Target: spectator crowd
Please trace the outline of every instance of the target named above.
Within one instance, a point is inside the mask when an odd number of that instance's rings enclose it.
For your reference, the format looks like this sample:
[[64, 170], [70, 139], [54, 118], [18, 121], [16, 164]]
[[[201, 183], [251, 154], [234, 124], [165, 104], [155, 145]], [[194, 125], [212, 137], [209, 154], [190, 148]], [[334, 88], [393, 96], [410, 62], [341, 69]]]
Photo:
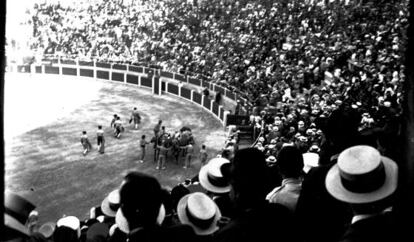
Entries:
[[43, 56], [47, 55], [83, 59], [139, 63], [203, 78], [242, 93], [253, 106], [236, 107], [235, 113], [249, 113], [265, 135], [259, 145], [260, 150], [274, 144], [282, 138], [290, 142], [303, 142], [305, 150], [311, 147], [319, 148], [321, 133], [318, 120], [328, 117], [332, 111], [342, 105], [352, 107], [363, 116], [360, 129], [374, 129], [378, 131], [395, 128], [390, 126], [401, 113], [402, 88], [405, 78], [405, 71], [403, 54], [405, 49], [408, 8], [408, 0], [382, 1], [327, 1], [317, 0], [295, 1], [291, 0], [273, 1], [229, 1], [223, 0], [201, 1], [136, 1], [106, 0], [101, 1], [81, 1], [75, 5], [64, 5], [60, 3], [39, 3], [27, 11], [28, 17], [25, 23], [34, 27], [29, 49]]
[[[408, 11], [408, 0], [380, 1], [358, 0], [353, 1], [287, 0], [273, 1], [227, 0], [193, 1], [176, 0], [140, 1], [105, 0], [100, 2], [84, 1], [74, 7], [57, 4], [37, 4], [27, 13], [32, 17], [25, 23], [34, 26], [30, 47], [36, 53], [74, 58], [147, 64], [209, 80], [245, 93], [255, 108], [248, 110], [251, 123], [260, 134], [252, 147], [247, 149], [237, 149], [239, 131], [232, 129], [222, 153], [205, 164], [196, 177], [178, 185], [170, 191], [165, 191], [154, 177], [138, 172], [130, 172], [117, 190], [109, 193], [100, 206], [92, 209], [89, 218], [84, 220], [71, 216], [40, 226], [36, 224], [35, 206], [16, 194], [6, 194], [6, 211], [10, 238], [26, 235], [35, 240], [46, 240], [58, 242], [115, 241], [262, 241], [272, 238], [276, 241], [398, 241], [397, 222], [393, 220], [393, 194], [397, 187], [399, 144], [397, 140], [405, 76], [404, 57]], [[9, 201], [25, 207], [7, 206]]]

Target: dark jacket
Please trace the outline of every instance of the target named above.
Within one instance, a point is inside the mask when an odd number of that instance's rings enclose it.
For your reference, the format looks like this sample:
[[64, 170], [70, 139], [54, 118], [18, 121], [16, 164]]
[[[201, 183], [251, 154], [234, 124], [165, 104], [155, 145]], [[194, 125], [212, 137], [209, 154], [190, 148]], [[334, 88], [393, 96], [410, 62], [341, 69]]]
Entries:
[[350, 225], [340, 242], [368, 242], [372, 241], [379, 242], [385, 242], [398, 241], [397, 236], [396, 224], [395, 224], [390, 212], [384, 214], [360, 220]]
[[293, 216], [285, 206], [278, 204], [270, 204], [264, 201], [262, 205], [236, 213], [235, 217], [215, 234], [215, 241], [222, 242], [257, 241], [277, 241], [281, 242], [286, 241], [297, 241], [296, 236], [297, 232], [292, 232], [297, 229], [293, 223]]
[[352, 213], [350, 206], [348, 204], [341, 202], [330, 195], [326, 189], [325, 184], [325, 179], [326, 175], [335, 162], [328, 165], [312, 168], [305, 177], [302, 183], [302, 190], [298, 200], [295, 214], [300, 224], [300, 230], [306, 242], [320, 242], [337, 241], [344, 233], [348, 223], [351, 221]]
[[156, 226], [144, 228], [140, 228], [135, 230], [130, 233], [128, 237], [130, 242], [191, 242], [195, 241], [195, 234], [193, 230], [190, 226], [184, 225], [178, 225], [176, 226], [166, 227]]

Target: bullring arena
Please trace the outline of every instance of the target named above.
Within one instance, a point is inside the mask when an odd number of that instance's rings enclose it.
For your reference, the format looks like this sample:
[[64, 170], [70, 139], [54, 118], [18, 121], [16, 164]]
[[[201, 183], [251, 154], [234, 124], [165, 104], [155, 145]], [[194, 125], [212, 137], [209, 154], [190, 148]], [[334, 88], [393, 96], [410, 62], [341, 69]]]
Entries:
[[414, 241], [411, 231], [414, 214], [414, 77], [413, 72], [414, 0], [377, 1], [373, 0], [237, 0], [21, 0], [7, 2], [4, 58], [5, 66], [4, 103], [5, 183], [3, 219], [0, 223], [0, 242], [183, 242], [204, 241], [227, 242], [276, 240], [280, 242], [363, 241]]
[[[224, 142], [224, 129], [220, 121], [203, 108], [190, 102], [171, 95], [153, 95], [150, 90], [131, 85], [81, 77], [20, 73], [5, 73], [5, 133], [6, 153], [5, 174], [6, 188], [22, 194], [35, 204], [43, 204], [37, 208], [42, 217], [40, 222], [53, 221], [68, 214], [83, 218], [88, 217], [89, 209], [100, 204], [106, 194], [119, 186], [127, 171], [135, 169], [155, 176], [165, 188], [170, 188], [181, 182], [186, 178], [195, 176], [200, 168], [198, 153], [201, 144], [206, 144], [210, 158], [219, 152]], [[155, 170], [152, 143], [147, 148], [147, 156], [144, 163], [139, 163], [139, 138], [145, 133], [148, 141], [153, 135], [153, 128], [160, 118], [168, 132], [174, 132], [184, 126], [190, 127], [195, 138], [195, 149], [191, 169], [183, 169], [183, 156], [178, 163], [171, 157], [167, 158], [167, 170]], [[120, 114], [126, 130], [119, 140], [113, 137], [110, 122], [114, 113]], [[104, 154], [98, 154], [96, 142], [97, 125], [102, 125], [105, 132], [106, 149]], [[82, 129], [86, 130], [93, 147], [92, 151], [83, 157], [80, 139]], [[133, 107], [137, 107], [142, 119], [139, 129], [135, 131], [128, 121]]]

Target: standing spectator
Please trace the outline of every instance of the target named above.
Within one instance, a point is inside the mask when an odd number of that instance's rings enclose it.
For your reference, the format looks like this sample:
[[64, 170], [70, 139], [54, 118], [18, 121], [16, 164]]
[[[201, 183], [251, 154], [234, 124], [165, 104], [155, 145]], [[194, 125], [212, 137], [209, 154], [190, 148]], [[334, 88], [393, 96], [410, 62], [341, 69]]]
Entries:
[[141, 121], [141, 117], [136, 107], [135, 106], [132, 112], [131, 117], [129, 121], [129, 123], [133, 122], [135, 130], [136, 129], [138, 129], [138, 127]]
[[116, 222], [119, 227], [124, 233], [128, 234], [128, 241], [133, 242], [147, 242], [151, 241], [162, 242], [194, 241], [194, 233], [189, 225], [177, 225], [166, 228], [161, 226], [165, 216], [165, 209], [162, 203], [163, 196], [161, 187], [158, 181], [154, 177], [138, 172], [130, 172], [125, 176], [123, 184], [120, 190], [120, 198], [121, 206], [116, 215]]
[[325, 177], [331, 167], [336, 163], [339, 153], [359, 142], [359, 138], [358, 130], [359, 120], [355, 113], [357, 111], [352, 110], [336, 109], [324, 123], [323, 128], [326, 140], [321, 147], [319, 165], [318, 167], [311, 168], [305, 177], [302, 183], [302, 190], [297, 203], [296, 212], [301, 228], [306, 236], [307, 241], [314, 242], [337, 241], [345, 231], [347, 222], [352, 215], [349, 205], [333, 198], [326, 189], [325, 184]]
[[100, 125], [99, 124], [97, 134], [97, 138], [98, 152], [102, 154], [104, 153], [105, 148], [105, 144], [104, 131], [102, 130], [102, 126]]
[[267, 173], [264, 154], [260, 151], [254, 148], [248, 148], [237, 151], [233, 161], [229, 166], [221, 167], [226, 177], [231, 182], [231, 196], [234, 200], [234, 205], [236, 210], [233, 218], [228, 224], [223, 226], [215, 235], [215, 241], [224, 241], [228, 242], [237, 241], [266, 241], [270, 238], [274, 238], [278, 241], [297, 241], [291, 213], [285, 206], [278, 204], [270, 204], [265, 199], [266, 195], [270, 190], [268, 186], [269, 177]]
[[206, 147], [203, 143], [202, 145], [199, 156], [200, 156], [200, 160], [201, 166], [202, 166], [206, 165], [208, 157], [207, 150], [206, 151]]
[[92, 146], [88, 138], [87, 133], [86, 131], [82, 131], [82, 135], [80, 139], [80, 141], [84, 150], [83, 153], [84, 157], [92, 148]]
[[180, 200], [177, 207], [177, 211], [178, 217], [181, 223], [188, 225], [192, 227], [197, 237], [196, 241], [206, 242], [209, 241], [213, 241], [212, 234], [218, 230], [217, 224], [221, 216], [220, 210], [212, 199], [205, 194], [200, 192], [195, 192], [182, 197]]
[[146, 136], [144, 135], [142, 135], [141, 138], [139, 145], [140, 145], [141, 155], [139, 162], [142, 163], [143, 163], [145, 158], [146, 152], [146, 145], [150, 143], [151, 142], [146, 141]]
[[374, 241], [378, 242], [387, 241], [398, 241], [399, 232], [393, 219], [392, 214], [393, 195], [398, 186], [398, 168], [396, 163], [392, 160], [381, 155], [375, 148], [363, 145], [351, 147], [345, 150], [339, 155], [337, 164], [330, 169], [326, 177], [326, 187], [329, 193], [335, 198], [351, 205], [354, 214], [350, 225], [340, 241], [343, 242]]
[[277, 162], [276, 164], [278, 167], [283, 179], [282, 184], [274, 189], [268, 194], [266, 198], [269, 202], [274, 203], [278, 203], [284, 205], [294, 212], [296, 208], [298, 198], [300, 194], [301, 190], [302, 171], [304, 164], [302, 155], [300, 151], [297, 147], [293, 146], [286, 146], [281, 149], [278, 155]]

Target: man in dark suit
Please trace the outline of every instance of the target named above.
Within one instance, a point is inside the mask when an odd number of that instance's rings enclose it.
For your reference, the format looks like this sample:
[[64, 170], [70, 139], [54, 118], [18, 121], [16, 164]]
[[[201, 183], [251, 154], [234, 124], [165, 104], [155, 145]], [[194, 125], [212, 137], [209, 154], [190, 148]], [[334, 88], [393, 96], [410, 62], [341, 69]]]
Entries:
[[163, 192], [157, 178], [138, 172], [130, 172], [124, 177], [124, 181], [120, 190], [120, 202], [121, 206], [116, 215], [116, 222], [118, 226], [128, 237], [128, 241], [133, 242], [146, 242], [189, 241], [194, 241], [194, 232], [190, 226], [186, 225], [179, 225], [166, 228], [161, 225], [165, 217], [165, 208], [163, 204]]
[[224, 225], [216, 234], [214, 240], [226, 242], [247, 241], [266, 241], [270, 238], [276, 241], [297, 241], [296, 234], [294, 231], [296, 227], [293, 223], [293, 216], [285, 206], [278, 204], [270, 204], [265, 199], [266, 194], [270, 191], [269, 181], [264, 154], [256, 148], [241, 149], [236, 153], [233, 162], [221, 167], [223, 175], [229, 179], [232, 186], [230, 193], [232, 199], [235, 207], [234, 214], [230, 222]]
[[374, 241], [378, 242], [387, 241], [402, 241], [398, 238], [397, 227], [392, 213], [393, 195], [397, 187], [398, 179], [398, 168], [396, 163], [392, 160], [384, 156], [381, 156], [378, 150], [370, 146], [363, 145], [359, 145], [348, 148], [339, 155], [337, 164], [332, 167], [326, 176], [325, 182], [327, 191], [335, 198], [351, 205], [353, 212], [351, 223], [344, 235], [340, 241], [345, 242]]
[[339, 109], [334, 111], [326, 121], [320, 122], [321, 129], [323, 129], [325, 137], [325, 141], [321, 148], [319, 167], [312, 168], [305, 177], [302, 183], [302, 190], [297, 203], [296, 213], [302, 231], [301, 235], [306, 236], [305, 242], [324, 242], [337, 241], [344, 233], [348, 222], [352, 214], [349, 205], [335, 199], [326, 191], [325, 184], [325, 177], [330, 168], [335, 164], [339, 153], [343, 150], [355, 144], [358, 144], [358, 130], [359, 120], [357, 114], [351, 110], [345, 110]]

